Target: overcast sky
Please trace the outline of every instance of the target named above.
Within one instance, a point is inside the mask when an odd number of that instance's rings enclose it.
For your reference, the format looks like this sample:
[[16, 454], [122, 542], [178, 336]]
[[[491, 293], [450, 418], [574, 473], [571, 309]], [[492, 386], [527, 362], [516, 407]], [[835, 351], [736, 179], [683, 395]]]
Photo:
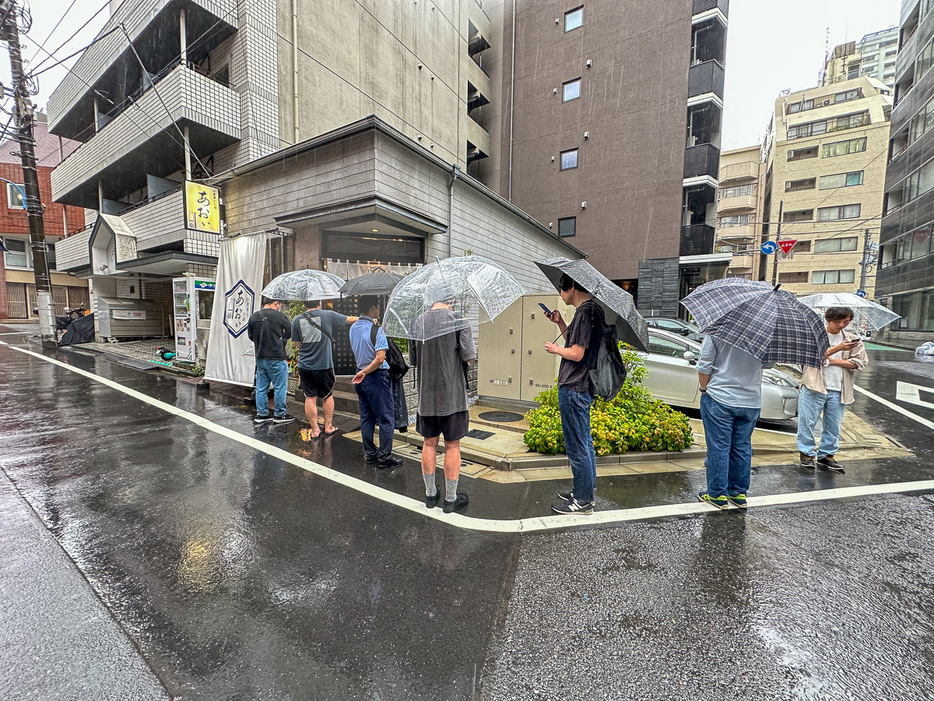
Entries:
[[[799, 90], [815, 85], [823, 60], [828, 34], [830, 47], [897, 24], [901, 0], [784, 0], [778, 3], [767, 0], [731, 0], [730, 5], [722, 143], [723, 150], [759, 143], [767, 125], [774, 100], [783, 89]], [[23, 38], [25, 59], [37, 58], [27, 68], [48, 57], [36, 47], [39, 41], [52, 52], [102, 6], [108, 4], [103, 0], [74, 0], [74, 6], [48, 40], [49, 33], [73, 0], [31, 0], [34, 23], [29, 35]], [[105, 10], [57, 54], [61, 58], [91, 42], [109, 14]], [[41, 91], [36, 101], [41, 107], [65, 73], [65, 68], [57, 68], [39, 76]], [[0, 59], [0, 82], [10, 85], [8, 61]]]

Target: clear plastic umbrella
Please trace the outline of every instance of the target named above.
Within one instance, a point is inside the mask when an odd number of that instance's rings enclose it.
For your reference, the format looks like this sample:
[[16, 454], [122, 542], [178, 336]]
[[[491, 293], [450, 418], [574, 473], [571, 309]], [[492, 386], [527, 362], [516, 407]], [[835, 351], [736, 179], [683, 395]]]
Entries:
[[818, 293], [799, 298], [800, 302], [822, 314], [830, 307], [847, 307], [853, 310], [855, 316], [854, 320], [859, 328], [867, 327], [873, 330], [880, 329], [902, 317], [893, 311], [877, 303], [853, 293]]
[[608, 279], [585, 260], [572, 260], [563, 257], [535, 262], [552, 284], [560, 291], [560, 277], [566, 275], [589, 291], [596, 303], [603, 309], [606, 322], [617, 327], [618, 340], [628, 343], [641, 350], [647, 351], [649, 339], [646, 322], [636, 309], [632, 296]]
[[341, 277], [325, 271], [310, 269], [303, 269], [282, 274], [273, 279], [262, 291], [262, 296], [269, 299], [282, 300], [299, 300], [303, 301], [332, 299], [341, 297], [340, 289], [346, 283]]
[[[527, 292], [511, 274], [494, 262], [481, 256], [472, 255], [441, 260], [426, 265], [405, 277], [394, 289], [384, 313], [383, 329], [388, 336], [424, 341], [492, 320]], [[439, 303], [449, 306], [453, 313], [425, 314]]]

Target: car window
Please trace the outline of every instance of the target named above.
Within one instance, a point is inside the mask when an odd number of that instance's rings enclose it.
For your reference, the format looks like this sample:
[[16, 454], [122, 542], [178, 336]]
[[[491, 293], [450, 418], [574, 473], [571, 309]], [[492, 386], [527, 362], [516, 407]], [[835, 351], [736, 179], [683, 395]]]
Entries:
[[682, 357], [685, 350], [683, 345], [671, 340], [650, 336], [649, 345], [649, 352], [670, 357]]
[[672, 321], [667, 321], [659, 320], [657, 323], [659, 328], [676, 332], [680, 332], [683, 327], [682, 325]]

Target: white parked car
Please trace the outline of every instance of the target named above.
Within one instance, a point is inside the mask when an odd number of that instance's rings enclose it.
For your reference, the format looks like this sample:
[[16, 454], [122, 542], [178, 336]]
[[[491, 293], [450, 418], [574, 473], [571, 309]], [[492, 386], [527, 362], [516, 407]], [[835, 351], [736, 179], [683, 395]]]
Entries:
[[[696, 367], [696, 360], [700, 353], [700, 344], [680, 335], [656, 329], [649, 329], [649, 353], [639, 353], [644, 358], [648, 373], [644, 384], [654, 397], [672, 406], [681, 407], [700, 408], [700, 396]], [[763, 370], [762, 388], [762, 405], [760, 419], [771, 421], [787, 420], [797, 416], [798, 382], [788, 374], [776, 369]]]

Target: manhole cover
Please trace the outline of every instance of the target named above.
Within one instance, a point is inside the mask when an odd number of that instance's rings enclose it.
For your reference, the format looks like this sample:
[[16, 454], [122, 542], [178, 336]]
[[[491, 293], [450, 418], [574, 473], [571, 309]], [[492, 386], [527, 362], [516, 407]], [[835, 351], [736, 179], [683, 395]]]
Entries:
[[508, 411], [490, 411], [479, 414], [479, 418], [486, 421], [501, 423], [506, 423], [519, 421], [524, 418], [522, 414]]
[[494, 435], [494, 432], [485, 431], [477, 429], [471, 429], [466, 435], [471, 438], [480, 440], [484, 440]]

